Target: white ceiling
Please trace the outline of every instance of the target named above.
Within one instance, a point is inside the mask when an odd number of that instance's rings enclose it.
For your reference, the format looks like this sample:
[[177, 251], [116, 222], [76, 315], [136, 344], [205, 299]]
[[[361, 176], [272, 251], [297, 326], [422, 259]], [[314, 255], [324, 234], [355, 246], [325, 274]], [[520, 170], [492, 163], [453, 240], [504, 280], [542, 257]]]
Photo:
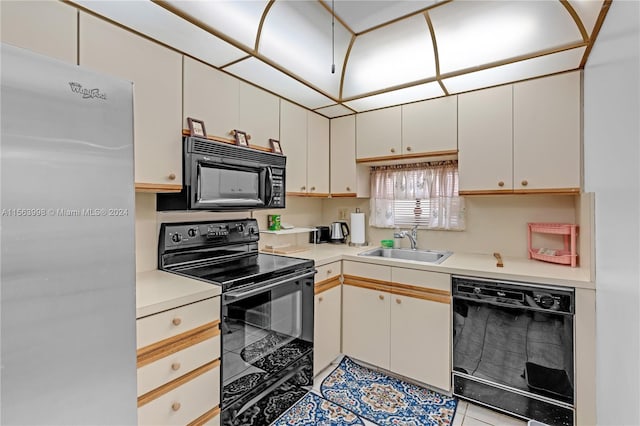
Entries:
[[[333, 15], [331, 0], [216, 0], [212, 1], [162, 0], [114, 1], [76, 0], [79, 5], [290, 100], [329, 117], [432, 98], [584, 67], [590, 44], [594, 41], [598, 17], [602, 21], [609, 7], [604, 0], [507, 0], [401, 1], [335, 0]], [[335, 73], [330, 72], [335, 62]]]

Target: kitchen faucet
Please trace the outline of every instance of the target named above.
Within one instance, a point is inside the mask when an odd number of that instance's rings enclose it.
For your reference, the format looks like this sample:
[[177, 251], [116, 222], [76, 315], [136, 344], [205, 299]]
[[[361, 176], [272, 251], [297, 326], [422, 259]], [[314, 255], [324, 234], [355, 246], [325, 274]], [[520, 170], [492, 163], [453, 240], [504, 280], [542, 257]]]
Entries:
[[408, 238], [410, 242], [411, 250], [416, 250], [417, 248], [417, 229], [418, 225], [414, 225], [410, 231], [403, 231], [394, 233], [394, 237], [397, 238], [402, 238], [406, 237]]

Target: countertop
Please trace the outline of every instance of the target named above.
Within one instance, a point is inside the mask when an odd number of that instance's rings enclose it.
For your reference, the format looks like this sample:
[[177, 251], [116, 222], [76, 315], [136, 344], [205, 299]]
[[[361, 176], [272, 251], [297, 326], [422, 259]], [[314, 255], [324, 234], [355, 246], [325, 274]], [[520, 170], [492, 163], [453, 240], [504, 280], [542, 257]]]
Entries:
[[219, 286], [210, 284], [194, 279], [185, 277], [171, 273], [158, 270], [136, 273], [136, 318], [140, 318], [219, 295], [221, 294], [221, 290]]
[[586, 268], [572, 268], [568, 266], [553, 264], [525, 258], [503, 257], [504, 267], [500, 268], [496, 267], [496, 260], [492, 254], [476, 254], [456, 252], [440, 264], [431, 264], [413, 261], [374, 257], [357, 256], [360, 253], [374, 248], [377, 246], [357, 247], [350, 247], [346, 245], [326, 244], [310, 245], [310, 250], [291, 254], [292, 257], [311, 259], [315, 261], [316, 266], [342, 260], [347, 260], [416, 269], [429, 271], [496, 279], [527, 282], [590, 289], [594, 289], [595, 285], [592, 279], [590, 270]]

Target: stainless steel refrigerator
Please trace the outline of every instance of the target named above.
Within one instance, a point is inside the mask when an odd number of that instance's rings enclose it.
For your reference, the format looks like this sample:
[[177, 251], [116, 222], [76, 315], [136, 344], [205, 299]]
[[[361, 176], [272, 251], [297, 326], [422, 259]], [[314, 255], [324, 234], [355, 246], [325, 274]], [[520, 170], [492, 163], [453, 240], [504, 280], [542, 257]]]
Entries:
[[92, 424], [131, 425], [136, 423], [135, 269], [134, 246], [133, 101], [132, 84], [7, 45], [1, 45], [1, 130], [0, 149], [1, 223], [0, 305], [1, 341], [0, 424], [88, 425]]

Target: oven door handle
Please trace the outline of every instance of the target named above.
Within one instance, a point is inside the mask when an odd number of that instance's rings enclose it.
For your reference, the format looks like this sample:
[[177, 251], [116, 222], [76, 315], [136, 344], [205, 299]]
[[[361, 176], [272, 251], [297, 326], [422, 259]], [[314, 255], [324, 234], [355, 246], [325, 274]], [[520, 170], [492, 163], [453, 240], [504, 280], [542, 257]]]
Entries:
[[260, 283], [256, 285], [251, 286], [251, 288], [243, 290], [235, 291], [223, 294], [223, 298], [224, 302], [232, 302], [261, 293], [272, 290], [274, 288], [289, 283], [294, 280], [306, 278], [314, 276], [317, 272], [315, 269], [314, 270], [301, 274], [297, 273], [278, 278], [276, 281]]

